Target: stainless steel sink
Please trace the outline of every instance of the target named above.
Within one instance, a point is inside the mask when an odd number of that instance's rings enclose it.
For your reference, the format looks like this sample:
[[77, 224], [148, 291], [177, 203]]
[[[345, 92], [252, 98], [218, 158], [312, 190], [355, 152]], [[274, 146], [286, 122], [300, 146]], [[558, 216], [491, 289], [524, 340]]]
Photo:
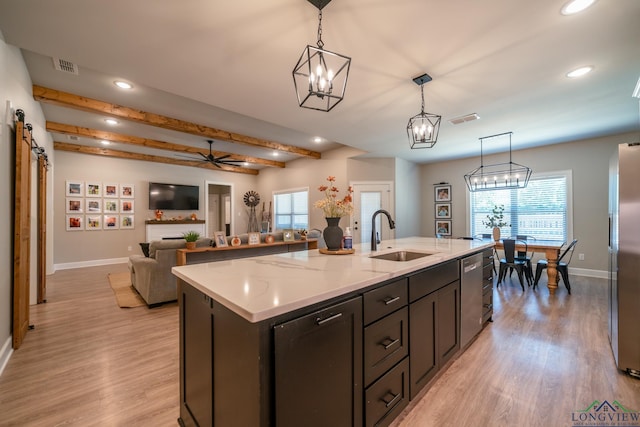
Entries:
[[430, 253], [416, 252], [403, 250], [401, 251], [396, 251], [383, 254], [370, 256], [370, 258], [386, 260], [393, 261], [409, 261], [432, 255], [434, 253]]

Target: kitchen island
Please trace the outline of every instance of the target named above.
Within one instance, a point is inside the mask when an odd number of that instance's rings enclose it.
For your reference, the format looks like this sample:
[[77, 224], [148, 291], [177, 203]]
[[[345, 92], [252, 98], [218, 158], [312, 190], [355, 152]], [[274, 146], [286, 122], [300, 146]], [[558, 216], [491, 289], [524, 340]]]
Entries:
[[[387, 425], [460, 348], [460, 259], [480, 252], [490, 259], [492, 243], [474, 241], [412, 237], [382, 242], [374, 255], [366, 245], [355, 245], [354, 255], [323, 255], [316, 250], [176, 267], [172, 271], [179, 279], [180, 325], [180, 424], [185, 425], [264, 426], [315, 425], [334, 426]], [[401, 250], [425, 255], [409, 261], [393, 261], [371, 257]]]

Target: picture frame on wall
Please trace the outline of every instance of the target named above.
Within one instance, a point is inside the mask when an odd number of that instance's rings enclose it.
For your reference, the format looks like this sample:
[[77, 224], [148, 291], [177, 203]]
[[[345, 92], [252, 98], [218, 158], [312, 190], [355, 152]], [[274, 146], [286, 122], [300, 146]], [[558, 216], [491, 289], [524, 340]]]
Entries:
[[451, 236], [451, 220], [436, 220], [435, 223], [435, 234], [438, 236]]
[[104, 205], [103, 210], [104, 214], [111, 213], [109, 214], [118, 213], [118, 199], [103, 199]]
[[126, 214], [130, 214], [134, 213], [134, 200], [124, 199], [123, 201], [121, 198], [120, 203], [120, 213]]
[[103, 230], [102, 229], [102, 215], [87, 215], [86, 218], [86, 230], [93, 231]]
[[451, 203], [436, 203], [435, 206], [435, 218], [438, 219], [450, 219], [451, 217]]
[[118, 215], [104, 215], [103, 229], [108, 230], [115, 230], [119, 228], [119, 220]]
[[227, 247], [228, 245], [225, 232], [223, 231], [216, 231], [215, 233], [214, 231], [214, 236], [215, 246], [218, 247]]
[[103, 191], [104, 195], [104, 197], [112, 197], [117, 198], [119, 195], [119, 187], [117, 183], [104, 183]]
[[133, 229], [134, 227], [134, 215], [120, 215], [120, 229]]
[[256, 245], [260, 244], [260, 233], [258, 232], [252, 232], [248, 233], [248, 244], [251, 245]]
[[82, 215], [66, 215], [66, 230], [69, 231], [79, 231], [84, 230], [84, 216]]
[[75, 214], [83, 213], [84, 210], [83, 207], [84, 198], [67, 197], [66, 200], [66, 213]]
[[434, 193], [435, 201], [438, 202], [450, 202], [451, 200], [451, 185], [436, 185], [434, 188]]
[[87, 181], [86, 186], [86, 197], [102, 197], [102, 182]]
[[101, 213], [102, 211], [102, 199], [87, 198], [86, 200], [85, 198], [86, 204], [86, 212], [92, 214]]
[[69, 180], [65, 182], [65, 193], [67, 197], [82, 197], [83, 195], [84, 185], [83, 181]]
[[121, 184], [120, 187], [120, 197], [123, 198], [134, 198], [134, 185], [132, 184]]

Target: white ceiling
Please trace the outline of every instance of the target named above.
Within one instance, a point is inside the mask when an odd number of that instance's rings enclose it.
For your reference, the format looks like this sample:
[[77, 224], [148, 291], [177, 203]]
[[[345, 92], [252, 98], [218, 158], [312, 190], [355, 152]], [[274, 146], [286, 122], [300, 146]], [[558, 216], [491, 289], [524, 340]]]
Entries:
[[[342, 144], [355, 147], [379, 157], [397, 157], [420, 163], [480, 155], [479, 137], [513, 131], [512, 144], [516, 149], [639, 130], [638, 99], [631, 96], [640, 75], [640, 0], [600, 0], [584, 12], [570, 17], [559, 14], [564, 0], [394, 0], [334, 0], [323, 9], [323, 38], [325, 49], [353, 57], [345, 100], [328, 113], [298, 108], [291, 72], [305, 45], [316, 43], [317, 9], [305, 0], [246, 0], [242, 1], [98, 0], [0, 0], [0, 28], [6, 42], [21, 48], [33, 83], [40, 85], [248, 135], [320, 151]], [[99, 116], [44, 104], [47, 120], [192, 145], [207, 146], [202, 138], [125, 122], [116, 129], [107, 127]], [[434, 80], [424, 86], [426, 111], [444, 116], [437, 145], [432, 149], [410, 150], [406, 134], [407, 119], [420, 111], [420, 90], [411, 77], [427, 72]], [[78, 77], [54, 70], [51, 56], [77, 63], [81, 69]], [[268, 158], [272, 154], [216, 141], [215, 149]], [[567, 79], [565, 73], [582, 65], [594, 65], [594, 71], [581, 79]], [[474, 112], [482, 119], [453, 126], [447, 120]], [[112, 82], [117, 78], [129, 80], [136, 86], [132, 92], [117, 91]], [[485, 141], [485, 152], [504, 151], [509, 145], [493, 146]], [[311, 140], [319, 135], [329, 142], [318, 144]], [[289, 160], [295, 156], [281, 155], [278, 160]], [[55, 134], [55, 140], [68, 140]]]

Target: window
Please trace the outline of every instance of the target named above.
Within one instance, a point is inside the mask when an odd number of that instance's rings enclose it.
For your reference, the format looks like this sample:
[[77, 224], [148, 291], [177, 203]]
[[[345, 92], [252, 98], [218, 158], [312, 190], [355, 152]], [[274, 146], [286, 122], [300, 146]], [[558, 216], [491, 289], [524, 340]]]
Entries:
[[542, 240], [569, 241], [571, 234], [571, 215], [572, 209], [571, 170], [551, 173], [536, 174], [531, 178], [527, 187], [523, 189], [501, 190], [474, 192], [470, 193], [471, 235], [486, 234], [492, 232], [482, 223], [491, 212], [495, 205], [504, 205], [504, 219], [512, 227], [502, 227], [501, 236], [527, 235]]
[[308, 189], [294, 189], [274, 193], [274, 228], [276, 231], [289, 228], [296, 229], [309, 229]]

